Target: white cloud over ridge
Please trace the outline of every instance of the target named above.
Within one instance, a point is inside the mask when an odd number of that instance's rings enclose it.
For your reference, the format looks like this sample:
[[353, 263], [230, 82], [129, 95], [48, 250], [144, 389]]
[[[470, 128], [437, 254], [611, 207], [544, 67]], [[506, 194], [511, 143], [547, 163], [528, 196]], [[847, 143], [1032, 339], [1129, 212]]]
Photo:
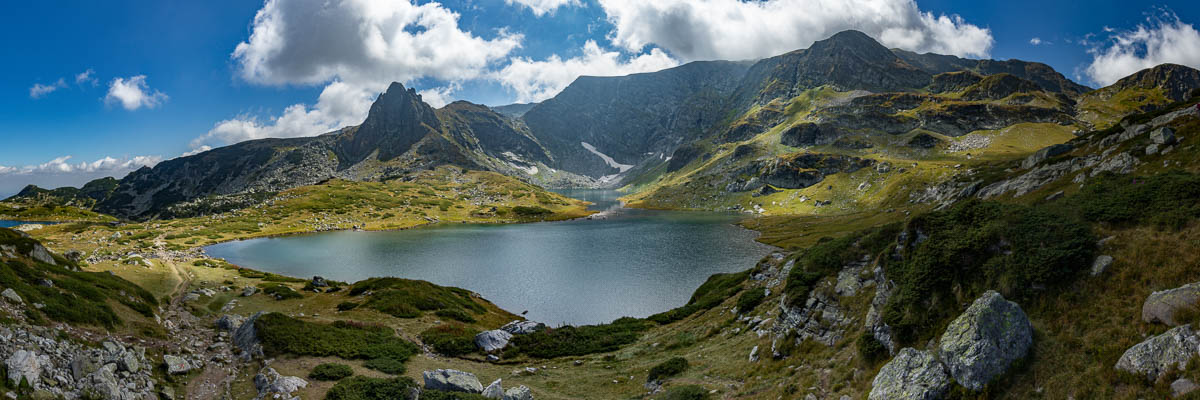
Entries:
[[39, 99], [59, 89], [67, 87], [64, 79], [60, 78], [55, 82], [47, 85], [36, 83], [29, 89], [29, 96], [34, 99]]
[[921, 11], [914, 0], [869, 0], [852, 2], [841, 0], [772, 0], [754, 1], [732, 0], [599, 0], [614, 28], [610, 39], [617, 45], [635, 52], [652, 45], [660, 46], [684, 61], [721, 59], [730, 60], [758, 59], [808, 47], [815, 41], [824, 39], [840, 31], [851, 29], [859, 30], [877, 39], [886, 46], [921, 52], [930, 52], [968, 57], [987, 57], [994, 42], [989, 29], [970, 24], [957, 16], [936, 15]]
[[145, 75], [138, 75], [127, 78], [116, 77], [110, 82], [108, 91], [105, 97], [105, 104], [118, 104], [127, 110], [132, 111], [144, 107], [150, 109], [156, 108], [168, 100], [168, 96], [160, 91], [151, 89], [147, 84]]
[[676, 66], [680, 63], [658, 48], [638, 56], [623, 60], [620, 53], [615, 51], [605, 51], [594, 41], [588, 40], [582, 50], [583, 55], [565, 60], [554, 54], [544, 61], [536, 61], [526, 58], [515, 58], [512, 63], [495, 74], [495, 78], [503, 85], [516, 92], [518, 103], [539, 102], [554, 96], [577, 78], [584, 75], [599, 76], [615, 76], [656, 71]]
[[1165, 63], [1173, 63], [1200, 69], [1200, 34], [1192, 24], [1183, 23], [1173, 12], [1164, 11], [1158, 15], [1148, 17], [1146, 23], [1138, 25], [1136, 29], [1128, 31], [1120, 31], [1109, 28], [1104, 29], [1110, 36], [1102, 45], [1094, 47], [1089, 51], [1094, 57], [1085, 70], [1086, 76], [1098, 85], [1107, 86], [1122, 78], [1144, 69], [1149, 68]]
[[578, 0], [505, 0], [506, 4], [512, 5], [516, 4], [528, 8], [535, 16], [540, 17], [547, 14], [551, 14], [557, 9], [561, 7], [576, 6], [582, 5]]
[[158, 156], [140, 156], [119, 158], [105, 157], [89, 162], [71, 163], [73, 157], [68, 155], [56, 158], [41, 164], [25, 166], [0, 166], [0, 197], [6, 197], [17, 192], [26, 185], [33, 184], [46, 188], [55, 188], [65, 186], [80, 186], [92, 180], [109, 176], [120, 178], [131, 172], [144, 166], [154, 166], [163, 160]]

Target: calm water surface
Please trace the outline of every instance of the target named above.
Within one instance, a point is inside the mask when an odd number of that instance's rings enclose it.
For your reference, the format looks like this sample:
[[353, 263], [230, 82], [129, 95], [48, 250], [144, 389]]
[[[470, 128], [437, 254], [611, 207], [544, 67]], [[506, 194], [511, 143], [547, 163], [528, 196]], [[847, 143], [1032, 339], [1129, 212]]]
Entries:
[[55, 224], [55, 222], [42, 222], [22, 221], [0, 220], [0, 228], [9, 228], [25, 224], [39, 224], [46, 225]]
[[619, 206], [616, 191], [573, 190], [560, 193], [596, 203], [592, 209], [603, 210], [604, 219], [505, 225], [446, 224], [433, 227], [389, 232], [337, 232], [223, 243], [205, 248], [208, 254], [242, 266], [285, 275], [304, 277], [318, 275], [348, 283], [372, 277], [389, 276], [423, 280], [473, 290], [506, 310], [517, 313], [528, 310], [527, 318], [554, 325], [604, 323], [623, 316], [643, 317], [685, 304], [695, 289], [714, 273], [741, 271], [750, 268], [773, 248], [754, 241], [757, 233], [732, 225], [740, 217], [724, 214], [626, 209]]

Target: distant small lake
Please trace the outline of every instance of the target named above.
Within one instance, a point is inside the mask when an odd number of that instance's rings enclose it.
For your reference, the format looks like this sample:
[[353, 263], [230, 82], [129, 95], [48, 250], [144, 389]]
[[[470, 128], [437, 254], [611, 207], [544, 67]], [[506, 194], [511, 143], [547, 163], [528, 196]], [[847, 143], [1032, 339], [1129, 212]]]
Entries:
[[297, 277], [321, 276], [335, 280], [353, 282], [372, 277], [389, 276], [421, 280], [472, 290], [514, 314], [528, 310], [527, 318], [553, 325], [604, 323], [623, 316], [643, 317], [684, 305], [693, 293], [711, 274], [747, 270], [774, 248], [754, 241], [758, 233], [733, 225], [741, 216], [715, 213], [643, 210], [622, 208], [616, 199], [620, 193], [602, 190], [564, 190], [559, 193], [595, 203], [593, 209], [604, 210], [603, 219], [504, 225], [443, 224], [425, 228], [384, 232], [335, 232], [231, 242], [206, 247], [207, 254], [250, 268]]
[[28, 224], [37, 224], [48, 225], [55, 224], [58, 222], [44, 222], [24, 221], [0, 220], [0, 228], [10, 228], [21, 225]]

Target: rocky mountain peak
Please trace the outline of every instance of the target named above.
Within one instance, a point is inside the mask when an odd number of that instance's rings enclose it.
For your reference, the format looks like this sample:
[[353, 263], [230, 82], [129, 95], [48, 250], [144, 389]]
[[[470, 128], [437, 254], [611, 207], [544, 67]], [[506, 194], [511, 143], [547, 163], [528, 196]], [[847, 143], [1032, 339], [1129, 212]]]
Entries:
[[380, 95], [372, 105], [366, 119], [356, 132], [345, 136], [342, 148], [348, 162], [358, 162], [377, 149], [379, 159], [385, 161], [396, 157], [407, 151], [417, 142], [429, 134], [441, 132], [441, 126], [433, 109], [422, 101], [421, 97], [415, 90], [406, 88], [398, 82], [393, 82], [385, 92]]
[[887, 48], [871, 37], [866, 34], [856, 30], [846, 30], [838, 33], [827, 39], [815, 42], [807, 51], [810, 56], [818, 56], [831, 57], [836, 56], [845, 57], [849, 56], [877, 62], [897, 61], [898, 57]]
[[1163, 89], [1166, 97], [1173, 101], [1181, 101], [1190, 97], [1192, 90], [1200, 86], [1200, 71], [1186, 66], [1175, 64], [1162, 64], [1152, 68], [1145, 69], [1116, 82], [1113, 86], [1119, 89], [1135, 88], [1142, 88], [1146, 89], [1157, 88]]

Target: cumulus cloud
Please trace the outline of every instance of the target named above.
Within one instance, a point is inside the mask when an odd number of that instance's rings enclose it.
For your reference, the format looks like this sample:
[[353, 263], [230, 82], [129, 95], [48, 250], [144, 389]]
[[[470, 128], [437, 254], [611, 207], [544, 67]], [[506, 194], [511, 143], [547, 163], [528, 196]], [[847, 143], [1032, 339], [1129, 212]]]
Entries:
[[535, 16], [540, 17], [549, 13], [553, 13], [558, 7], [577, 6], [581, 5], [578, 0], [505, 0], [507, 4], [511, 5], [516, 4], [530, 9]]
[[111, 81], [105, 100], [106, 104], [118, 104], [127, 110], [133, 111], [143, 107], [152, 109], [167, 101], [168, 96], [160, 91], [151, 89], [147, 84], [145, 75], [138, 75], [128, 78], [117, 77]]
[[63, 186], [79, 186], [91, 180], [109, 176], [120, 178], [133, 171], [144, 166], [153, 166], [162, 161], [160, 156], [140, 156], [119, 158], [105, 157], [89, 162], [83, 161], [76, 163], [71, 162], [73, 157], [68, 155], [56, 158], [41, 164], [25, 166], [0, 166], [0, 195], [6, 197], [17, 192], [26, 185], [33, 184], [46, 188], [55, 188]]
[[424, 102], [435, 108], [441, 108], [453, 101], [454, 102], [453, 93], [461, 89], [461, 85], [454, 83], [447, 86], [422, 90], [418, 92]]
[[1040, 38], [1036, 37], [1030, 39], [1029, 43], [1035, 46], [1041, 45], [1043, 42]]
[[59, 78], [56, 82], [47, 85], [36, 83], [29, 89], [29, 96], [34, 99], [39, 99], [59, 89], [67, 87], [64, 79]]
[[[408, 1], [335, 0], [331, 1], [303, 0], [292, 1], [270, 0], [256, 14], [249, 39], [237, 45], [232, 55], [240, 78], [250, 83], [264, 85], [326, 85], [315, 105], [297, 104], [288, 107], [279, 116], [264, 118], [244, 115], [219, 122], [209, 132], [192, 142], [192, 147], [229, 144], [259, 138], [312, 136], [362, 122], [373, 99], [393, 81], [408, 82], [421, 78], [430, 78], [451, 83], [484, 77], [493, 65], [504, 60], [521, 43], [522, 35], [500, 30], [489, 40], [458, 27], [458, 14], [435, 2], [418, 5]], [[446, 102], [452, 86], [428, 91], [427, 100]]]
[[634, 52], [640, 51], [650, 45], [657, 45], [685, 61], [720, 59], [754, 59], [767, 57], [810, 46], [815, 41], [824, 39], [840, 31], [851, 29], [859, 30], [875, 38], [885, 45], [920, 52], [931, 52], [969, 57], [984, 57], [989, 54], [993, 41], [990, 30], [968, 23], [956, 15], [938, 15], [921, 11], [914, 0], [870, 0], [851, 2], [840, 0], [772, 0], [755, 1], [733, 0], [599, 0], [614, 28], [610, 39], [617, 45]]
[[1147, 18], [1146, 23], [1139, 24], [1135, 30], [1122, 31], [1106, 27], [1105, 31], [1109, 36], [1108, 40], [1088, 51], [1093, 57], [1085, 72], [1089, 79], [1102, 86], [1106, 86], [1138, 71], [1165, 63], [1174, 63], [1200, 69], [1200, 34], [1192, 24], [1183, 23], [1173, 12], [1165, 11]]
[[517, 103], [539, 102], [554, 96], [581, 75], [602, 76], [614, 76], [655, 71], [676, 66], [680, 63], [661, 50], [656, 48], [647, 53], [623, 60], [620, 53], [615, 51], [605, 51], [594, 41], [588, 40], [582, 50], [582, 55], [564, 60], [555, 54], [545, 60], [537, 61], [526, 58], [515, 58], [511, 63], [493, 76], [504, 86], [517, 93]]

